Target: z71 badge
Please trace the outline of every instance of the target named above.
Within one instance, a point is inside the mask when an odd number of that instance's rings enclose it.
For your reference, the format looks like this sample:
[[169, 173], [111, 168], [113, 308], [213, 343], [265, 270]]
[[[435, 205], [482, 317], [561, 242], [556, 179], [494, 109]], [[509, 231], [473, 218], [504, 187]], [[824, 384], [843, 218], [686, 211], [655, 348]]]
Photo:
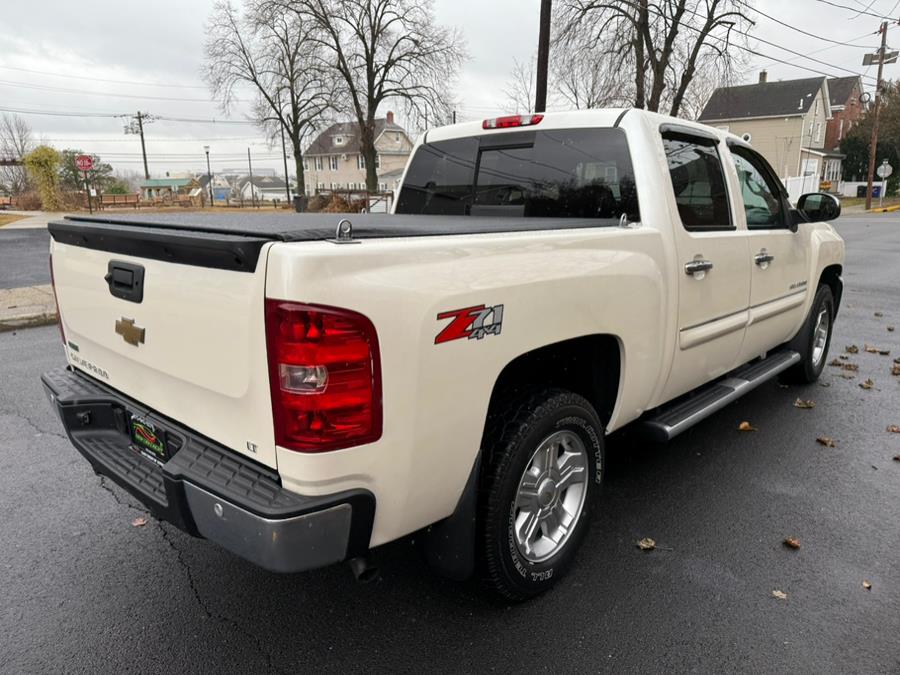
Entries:
[[501, 331], [503, 314], [503, 304], [489, 307], [482, 305], [444, 312], [437, 314], [437, 320], [453, 319], [435, 338], [435, 344], [464, 338], [480, 340], [487, 335], [499, 335]]

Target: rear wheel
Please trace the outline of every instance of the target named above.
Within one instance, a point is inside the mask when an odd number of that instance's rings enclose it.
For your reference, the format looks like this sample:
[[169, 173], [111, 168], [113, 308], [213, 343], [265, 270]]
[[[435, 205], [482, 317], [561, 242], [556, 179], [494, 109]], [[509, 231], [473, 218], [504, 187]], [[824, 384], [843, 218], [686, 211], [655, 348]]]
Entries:
[[597, 490], [604, 464], [603, 427], [592, 406], [582, 397], [568, 391], [552, 390], [533, 395], [513, 406], [509, 413], [494, 415], [494, 429], [488, 429], [487, 465], [481, 489], [479, 546], [486, 580], [491, 587], [509, 600], [525, 600], [550, 588], [570, 566], [589, 523], [592, 499]]
[[830, 287], [821, 284], [818, 288], [807, 320], [800, 332], [791, 343], [791, 347], [797, 350], [801, 356], [801, 361], [786, 372], [787, 379], [797, 383], [811, 383], [817, 380], [825, 365], [832, 335], [834, 313], [834, 300]]

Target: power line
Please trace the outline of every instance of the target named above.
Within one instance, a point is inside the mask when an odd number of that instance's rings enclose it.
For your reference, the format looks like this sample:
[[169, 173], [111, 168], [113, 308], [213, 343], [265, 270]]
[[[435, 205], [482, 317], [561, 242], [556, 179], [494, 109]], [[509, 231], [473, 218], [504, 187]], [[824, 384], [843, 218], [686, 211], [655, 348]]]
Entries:
[[202, 89], [208, 88], [204, 85], [169, 84], [138, 81], [121, 80], [100, 78], [65, 74], [36, 70], [3, 65], [0, 65], [0, 69], [17, 71], [34, 74], [46, 75], [61, 78], [101, 82], [115, 84], [127, 84], [141, 86], [147, 86], [169, 88]]
[[11, 87], [18, 89], [28, 89], [40, 91], [65, 93], [70, 94], [100, 96], [110, 98], [122, 98], [167, 101], [213, 103], [209, 98], [191, 98], [126, 94], [99, 92], [51, 86], [47, 85], [30, 84], [21, 82], [0, 80], [0, 86]]
[[[745, 0], [740, 0], [741, 4], [745, 5], [749, 9], [769, 19], [774, 22], [791, 29], [797, 32], [817, 39], [826, 42], [832, 43], [836, 45], [872, 50], [877, 49], [877, 47], [851, 44], [846, 42], [835, 40], [811, 33], [796, 27], [790, 24], [780, 20], [762, 11], [751, 5]], [[865, 34], [867, 35], [876, 34], [875, 32]]]
[[[820, 53], [843, 45], [833, 44], [809, 52], [810, 55]], [[799, 56], [785, 61], [780, 62], [786, 65], [794, 65], [799, 58]], [[851, 37], [851, 42], [873, 34], [870, 32], [867, 32], [862, 35], [852, 38]], [[862, 79], [867, 79], [870, 68], [866, 68], [861, 75]], [[779, 62], [777, 59], [772, 61], [768, 61], [763, 64], [764, 68], [773, 63]]]
[[833, 2], [830, 0], [816, 0], [819, 2], [835, 7], [848, 10], [859, 14], [870, 16], [884, 20], [891, 21], [897, 20], [891, 17], [873, 13], [837, 3]]
[[[0, 107], [0, 112], [5, 112], [29, 115], [43, 115], [65, 117], [104, 118], [117, 118], [132, 117], [133, 113], [110, 113], [59, 111], [33, 110], [22, 108], [4, 107]], [[173, 122], [239, 125], [255, 125], [255, 122], [248, 120], [226, 120], [191, 118], [182, 118], [154, 115], [154, 120]]]
[[[707, 38], [716, 40], [721, 43], [732, 46], [757, 56], [829, 77], [836, 78], [833, 74], [793, 63], [788, 63], [782, 60], [716, 36], [706, 34]], [[826, 66], [847, 72], [862, 78], [860, 73], [816, 59], [802, 53], [766, 40], [752, 36], [744, 30], [731, 29], [736, 33], [763, 43], [778, 49], [786, 51], [795, 55]], [[703, 35], [703, 31], [687, 23], [682, 26]], [[685, 11], [705, 19], [704, 16], [693, 10]], [[663, 13], [656, 11], [662, 17]]]

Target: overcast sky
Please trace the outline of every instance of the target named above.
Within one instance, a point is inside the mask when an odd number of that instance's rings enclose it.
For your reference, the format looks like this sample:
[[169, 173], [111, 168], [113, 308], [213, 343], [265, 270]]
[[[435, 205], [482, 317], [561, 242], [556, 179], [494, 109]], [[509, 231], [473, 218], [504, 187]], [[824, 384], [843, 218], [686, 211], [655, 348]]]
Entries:
[[[225, 119], [200, 80], [204, 27], [215, 0], [155, 0], [151, 3], [55, 0], [20, 2], [6, 0], [0, 18], [0, 107], [63, 113], [128, 113], [140, 110], [170, 117]], [[767, 68], [770, 80], [814, 76], [800, 64], [832, 75], [865, 74], [869, 86], [876, 69], [860, 66], [866, 47], [877, 48], [879, 18], [815, 0], [756, 0], [753, 6], [772, 17], [820, 37], [805, 36], [754, 11], [753, 48], [790, 64], [752, 57], [744, 82], [755, 82], [759, 69]], [[499, 111], [514, 58], [530, 60], [536, 45], [539, 0], [435, 0], [438, 21], [462, 29], [470, 57], [462, 71], [456, 94], [462, 102], [459, 119], [479, 119]], [[269, 149], [253, 125], [176, 122], [158, 120], [145, 128], [151, 173], [205, 169], [203, 145], [210, 145], [213, 170], [245, 166], [247, 147], [252, 149], [255, 166], [280, 167], [277, 149]], [[96, 153], [122, 171], [141, 171], [139, 138], [123, 134], [123, 122], [116, 119], [24, 114], [38, 138], [58, 148], [75, 147]], [[833, 0], [838, 4], [896, 17], [900, 0]], [[789, 48], [829, 64], [816, 63], [766, 44], [762, 40]], [[900, 46], [900, 26], [894, 25], [888, 43]], [[887, 79], [897, 77], [896, 64], [884, 67]]]

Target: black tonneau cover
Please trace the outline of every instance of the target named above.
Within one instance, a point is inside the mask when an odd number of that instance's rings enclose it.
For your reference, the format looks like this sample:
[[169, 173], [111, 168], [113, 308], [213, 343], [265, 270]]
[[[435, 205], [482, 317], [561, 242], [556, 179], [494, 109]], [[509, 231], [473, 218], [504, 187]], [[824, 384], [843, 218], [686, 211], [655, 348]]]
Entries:
[[614, 226], [618, 221], [610, 219], [542, 218], [322, 213], [313, 214], [236, 212], [222, 213], [195, 212], [111, 215], [107, 214], [68, 216], [63, 220], [50, 223], [48, 229], [55, 240], [62, 243], [135, 256], [201, 266], [248, 272], [254, 271], [261, 247], [269, 241], [295, 242], [335, 239], [337, 225], [345, 218], [352, 223], [352, 239], [364, 239], [498, 233]]

